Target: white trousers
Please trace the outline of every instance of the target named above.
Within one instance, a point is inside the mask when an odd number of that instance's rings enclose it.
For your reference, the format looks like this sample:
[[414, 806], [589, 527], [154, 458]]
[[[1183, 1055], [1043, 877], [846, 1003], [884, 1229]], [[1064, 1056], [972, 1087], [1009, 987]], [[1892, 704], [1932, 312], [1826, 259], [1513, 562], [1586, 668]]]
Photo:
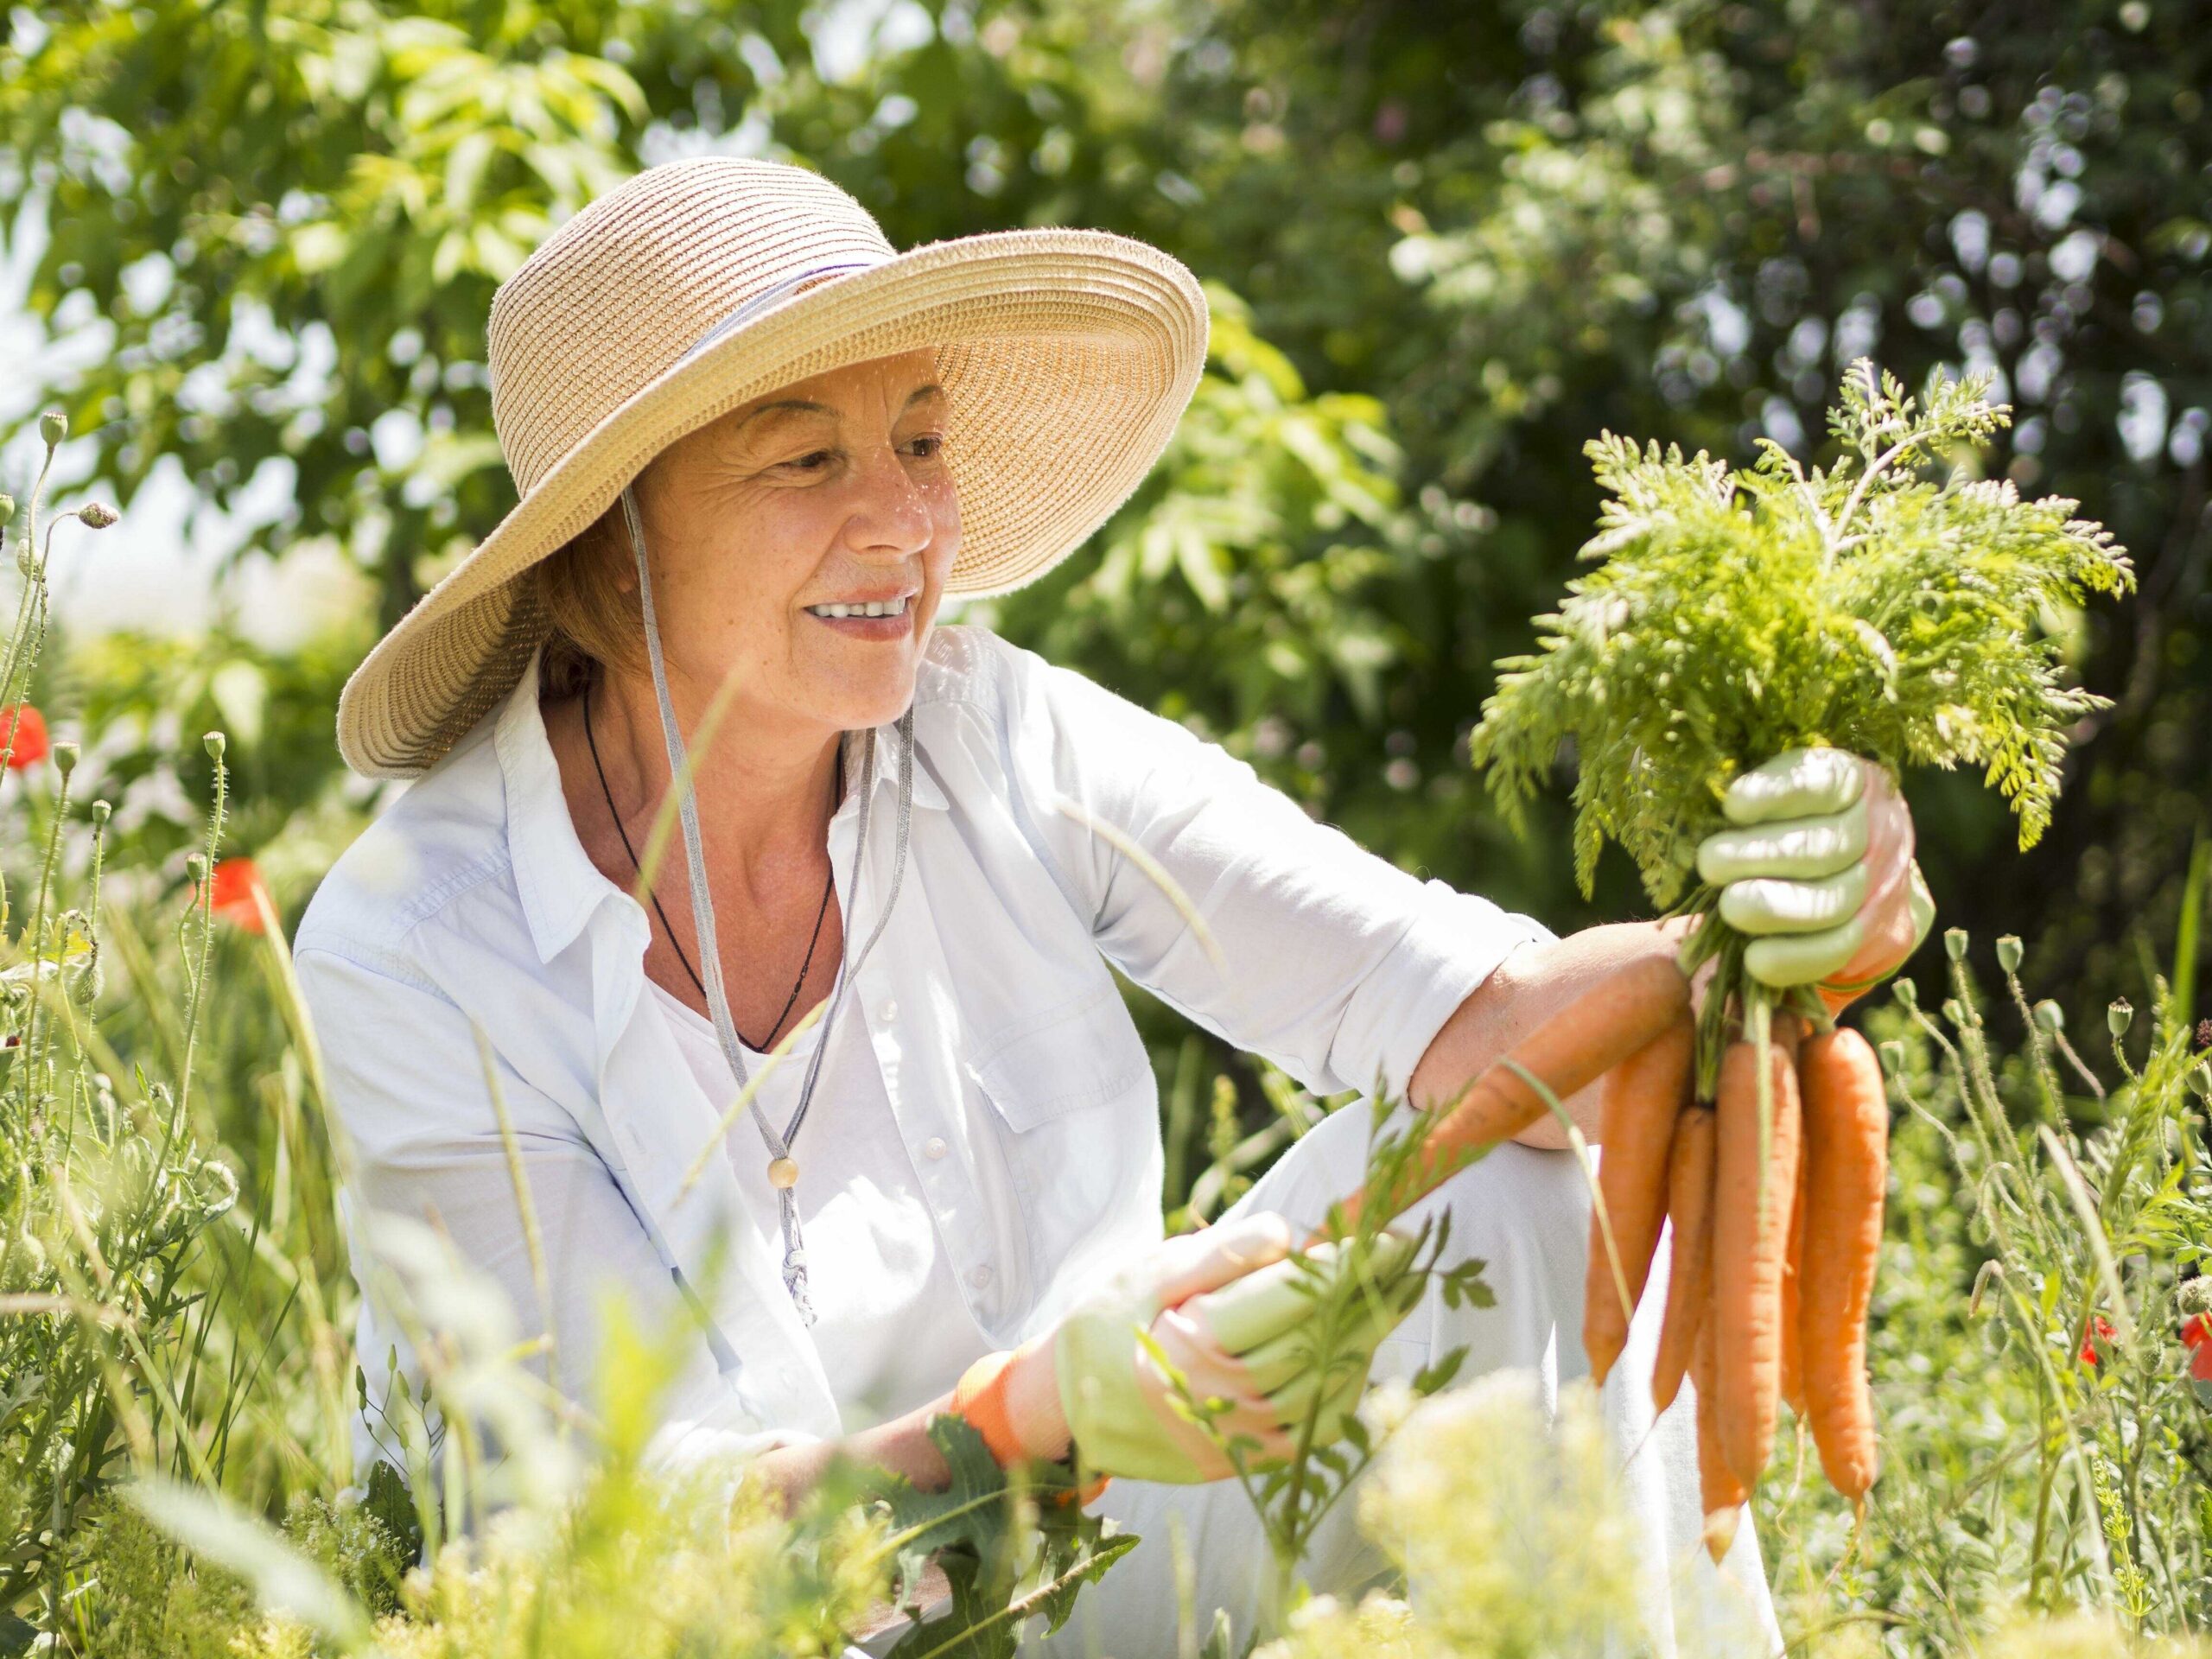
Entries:
[[[1371, 1376], [1408, 1377], [1433, 1358], [1464, 1344], [1469, 1351], [1453, 1386], [1500, 1367], [1532, 1369], [1546, 1406], [1554, 1409], [1559, 1385], [1589, 1374], [1580, 1335], [1591, 1200], [1574, 1154], [1508, 1145], [1456, 1174], [1407, 1215], [1414, 1223], [1440, 1207], [1452, 1217], [1444, 1265], [1480, 1257], [1495, 1306], [1448, 1309], [1435, 1286], [1377, 1351]], [[1703, 1552], [1694, 1435], [1695, 1399], [1689, 1382], [1655, 1427], [1649, 1382], [1664, 1301], [1667, 1251], [1663, 1243], [1622, 1356], [1602, 1391], [1602, 1414], [1623, 1469], [1624, 1497], [1645, 1540], [1640, 1597], [1659, 1659], [1779, 1651], [1782, 1643], [1748, 1516], [1719, 1569]], [[1169, 1517], [1177, 1517], [1195, 1586], [1196, 1630], [1202, 1640], [1217, 1606], [1228, 1610], [1240, 1650], [1252, 1632], [1268, 1563], [1264, 1534], [1243, 1489], [1233, 1478], [1197, 1486], [1115, 1479], [1092, 1507], [1143, 1541], [1077, 1596], [1069, 1623], [1048, 1639], [1041, 1618], [1030, 1623], [1021, 1650], [1056, 1659], [1177, 1659], [1179, 1604]], [[1371, 1111], [1357, 1102], [1306, 1134], [1227, 1214], [1273, 1209], [1306, 1230], [1319, 1226], [1328, 1204], [1356, 1185], [1363, 1171]], [[1390, 1569], [1386, 1557], [1357, 1530], [1357, 1480], [1322, 1522], [1301, 1566], [1312, 1589], [1350, 1599]]]

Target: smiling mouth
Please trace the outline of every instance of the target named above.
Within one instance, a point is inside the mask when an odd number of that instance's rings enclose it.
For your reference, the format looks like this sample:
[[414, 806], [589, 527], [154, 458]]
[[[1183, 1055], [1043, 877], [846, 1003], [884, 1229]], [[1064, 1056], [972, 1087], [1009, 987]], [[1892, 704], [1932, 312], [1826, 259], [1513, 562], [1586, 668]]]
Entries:
[[906, 615], [911, 607], [912, 595], [895, 600], [877, 601], [864, 604], [830, 604], [804, 607], [811, 614], [826, 619], [860, 618], [893, 618]]

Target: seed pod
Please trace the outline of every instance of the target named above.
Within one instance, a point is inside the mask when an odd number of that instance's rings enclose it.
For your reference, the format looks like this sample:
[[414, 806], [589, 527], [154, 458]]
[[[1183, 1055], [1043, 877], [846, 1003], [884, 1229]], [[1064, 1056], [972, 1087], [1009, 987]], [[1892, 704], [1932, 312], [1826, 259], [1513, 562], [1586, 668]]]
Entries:
[[49, 448], [60, 443], [67, 435], [68, 423], [67, 414], [58, 408], [51, 408], [41, 413], [40, 429], [42, 440]]
[[1960, 928], [1951, 928], [1945, 931], [1945, 948], [1949, 959], [1955, 963], [1963, 962], [1967, 953], [1969, 936], [1966, 930]]
[[2007, 935], [1999, 938], [1997, 942], [1997, 955], [2001, 968], [2008, 974], [2016, 972], [2020, 964], [2023, 955], [2023, 944], [2018, 936]]
[[2107, 1024], [2112, 1036], [2116, 1039], [2124, 1036], [2132, 1022], [2133, 1008], [2125, 998], [2118, 998], [2109, 1005], [2107, 1012]]

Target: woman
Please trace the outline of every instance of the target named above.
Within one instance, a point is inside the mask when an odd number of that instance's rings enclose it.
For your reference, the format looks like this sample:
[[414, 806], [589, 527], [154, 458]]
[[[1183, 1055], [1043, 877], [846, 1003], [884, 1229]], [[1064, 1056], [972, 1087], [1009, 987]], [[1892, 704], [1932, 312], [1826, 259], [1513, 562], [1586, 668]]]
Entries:
[[[1175, 1649], [1172, 1511], [1195, 1564], [1200, 1622], [1217, 1605], [1249, 1628], [1262, 1550], [1242, 1491], [1172, 1409], [1133, 1324], [1230, 1394], [1237, 1423], [1276, 1445], [1290, 1407], [1243, 1367], [1216, 1289], [1251, 1286], [1360, 1174], [1365, 1112], [1339, 1113], [1297, 1143], [1216, 1229], [1163, 1243], [1156, 1085], [1107, 963], [1319, 1092], [1357, 1087], [1433, 1108], [1541, 1018], [1623, 962], [1677, 947], [1675, 929], [1631, 923], [1556, 939], [1537, 922], [1398, 870], [1306, 815], [1216, 747], [981, 630], [935, 625], [944, 599], [1027, 583], [1077, 546], [1145, 477], [1202, 371], [1207, 313], [1191, 273], [1157, 249], [1100, 232], [1020, 230], [894, 251], [856, 201], [803, 168], [708, 157], [646, 170], [560, 228], [498, 292], [489, 325], [494, 421], [521, 498], [505, 521], [377, 646], [345, 690], [339, 741], [357, 771], [420, 779], [338, 863], [302, 921], [296, 950], [353, 1160], [349, 1224], [376, 1211], [433, 1216], [556, 1342], [564, 1387], [588, 1377], [601, 1289], [699, 1332], [653, 1453], [675, 1464], [710, 1459], [795, 1496], [839, 1446], [931, 1484], [947, 1478], [924, 1421], [988, 1384], [1007, 1455], [1068, 1457], [1109, 1480], [1090, 1501], [1147, 1541], [1084, 1596], [1058, 1647], [1136, 1656]], [[1710, 848], [1741, 925], [1775, 933], [1776, 975], [1861, 981], [1896, 965], [1915, 941], [1909, 819], [1871, 771], [1818, 752], [1745, 783], [1745, 830]], [[1576, 1376], [1586, 1204], [1583, 1178], [1549, 1124], [1444, 1185], [1415, 1214], [1450, 1212], [1453, 1255], [1484, 1258], [1497, 1307], [1393, 1306], [1367, 1335], [1379, 1376], [1466, 1344], [1470, 1372], [1510, 1363]], [[1606, 1396], [1651, 1533], [1649, 1604], [1660, 1621], [1733, 1604], [1772, 1626], [1749, 1528], [1727, 1566], [1670, 1605], [1668, 1574], [1697, 1531], [1686, 1407], [1651, 1430], [1643, 1321]], [[1317, 1588], [1350, 1589], [1376, 1567], [1343, 1507], [1307, 1564]], [[359, 1340], [372, 1395], [356, 1445], [375, 1456], [385, 1354], [407, 1344], [369, 1295]], [[659, 804], [684, 776], [680, 832], [643, 906], [630, 897]], [[508, 1175], [501, 1109], [520, 1149], [545, 1254], [543, 1310]], [[1204, 913], [1202, 938], [1148, 863]], [[1587, 1090], [1568, 1109], [1594, 1135]], [[723, 1114], [759, 1078], [742, 1122]]]

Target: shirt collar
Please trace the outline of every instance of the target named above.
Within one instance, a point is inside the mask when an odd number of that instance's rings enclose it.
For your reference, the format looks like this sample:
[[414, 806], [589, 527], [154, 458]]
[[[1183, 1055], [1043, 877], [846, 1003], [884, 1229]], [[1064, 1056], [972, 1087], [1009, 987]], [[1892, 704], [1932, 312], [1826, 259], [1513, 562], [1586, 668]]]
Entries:
[[541, 963], [550, 959], [574, 941], [599, 906], [620, 890], [593, 864], [582, 848], [569, 814], [538, 703], [539, 652], [533, 652], [518, 682], [499, 711], [493, 740], [503, 776], [508, 842], [521, 906]]
[[[538, 656], [535, 652], [496, 716], [493, 741], [503, 777], [509, 847], [522, 908], [541, 962], [549, 961], [575, 941], [598, 907], [611, 897], [627, 896], [592, 863], [577, 836], [544, 727], [537, 697]], [[876, 817], [887, 816], [894, 809], [906, 756], [893, 721], [874, 728], [877, 741]], [[950, 804], [921, 751], [920, 737], [927, 709], [917, 709], [914, 806], [944, 810]], [[855, 815], [868, 746], [858, 732], [846, 746], [846, 798], [831, 822]]]

